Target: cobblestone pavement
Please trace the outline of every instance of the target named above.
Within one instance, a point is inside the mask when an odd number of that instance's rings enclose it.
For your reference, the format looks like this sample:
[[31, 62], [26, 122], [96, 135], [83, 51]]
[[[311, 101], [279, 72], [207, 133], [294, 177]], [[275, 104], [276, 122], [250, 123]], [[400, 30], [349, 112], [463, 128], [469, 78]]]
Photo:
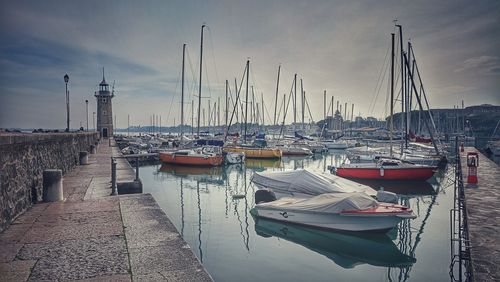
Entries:
[[462, 159], [462, 167], [465, 189], [465, 194], [471, 246], [471, 255], [475, 281], [500, 281], [500, 267], [498, 263], [500, 258], [500, 190], [498, 178], [500, 175], [500, 167], [480, 153], [479, 166], [477, 171], [478, 181], [477, 185], [467, 184], [468, 169], [467, 165], [466, 156], [468, 152], [478, 152], [474, 147], [467, 147], [461, 155]]
[[[105, 140], [99, 145], [97, 154], [89, 156], [90, 165], [79, 166], [64, 176], [64, 202], [36, 204], [24, 214], [17, 218], [11, 226], [0, 235], [0, 281], [66, 281], [70, 280], [93, 281], [213, 281], [151, 195], [145, 194], [111, 196], [110, 172], [111, 168], [111, 154], [118, 154], [117, 147], [110, 147]], [[118, 181], [124, 181], [136, 177], [127, 161], [118, 159]]]

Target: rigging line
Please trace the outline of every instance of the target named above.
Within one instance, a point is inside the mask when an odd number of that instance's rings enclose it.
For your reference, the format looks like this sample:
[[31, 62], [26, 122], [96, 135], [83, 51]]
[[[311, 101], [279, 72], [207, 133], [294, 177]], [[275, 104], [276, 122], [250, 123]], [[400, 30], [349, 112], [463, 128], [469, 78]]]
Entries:
[[[248, 70], [247, 69], [247, 65], [246, 63], [245, 67], [240, 84], [239, 88], [236, 95], [236, 99], [233, 110], [231, 114], [231, 116], [229, 124], [227, 126], [226, 134], [224, 138], [224, 141], [226, 141], [227, 137], [227, 135], [229, 132], [232, 122], [235, 112], [236, 111], [238, 106], [239, 106], [239, 103], [238, 103], [241, 90], [243, 82], [245, 78], [245, 75]], [[243, 110], [242, 112], [242, 119], [243, 117]]]
[[174, 103], [174, 99], [176, 96], [177, 92], [177, 88], [179, 84], [180, 79], [182, 72], [181, 68], [179, 71], [179, 73], [177, 79], [176, 85], [171, 99], [167, 116], [166, 121], [168, 122], [170, 114], [171, 114], [172, 106]]
[[313, 122], [314, 122], [314, 120], [311, 113], [309, 106], [308, 101], [306, 97], [304, 97], [304, 100], [308, 110], [310, 120]]
[[[390, 43], [387, 47], [382, 66], [379, 72], [379, 74], [374, 91], [375, 91], [376, 95], [375, 99], [373, 99], [371, 104], [370, 108], [374, 108], [374, 104], [375, 104], [378, 97], [379, 92], [384, 79], [385, 75], [387, 72], [386, 64], [388, 64], [388, 56], [390, 49]], [[380, 77], [382, 76], [383, 73], [384, 75], [384, 77]]]
[[208, 29], [209, 33], [210, 43], [212, 58], [214, 64], [216, 79], [216, 84], [217, 82], [220, 86], [221, 82], [219, 76], [217, 67], [215, 57], [215, 53], [213, 45], [213, 35], [212, 35], [210, 27], [207, 24], [206, 27]]

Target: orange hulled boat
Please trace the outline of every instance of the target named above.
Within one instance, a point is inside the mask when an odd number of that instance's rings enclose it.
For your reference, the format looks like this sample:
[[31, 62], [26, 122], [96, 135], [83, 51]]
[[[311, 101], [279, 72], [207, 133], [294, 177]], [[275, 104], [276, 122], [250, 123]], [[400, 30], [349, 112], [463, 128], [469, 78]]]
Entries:
[[174, 164], [194, 166], [219, 166], [223, 163], [224, 159], [220, 147], [214, 147], [208, 146], [204, 147], [189, 149], [182, 149], [180, 150], [163, 152], [159, 153], [160, 160], [165, 163]]

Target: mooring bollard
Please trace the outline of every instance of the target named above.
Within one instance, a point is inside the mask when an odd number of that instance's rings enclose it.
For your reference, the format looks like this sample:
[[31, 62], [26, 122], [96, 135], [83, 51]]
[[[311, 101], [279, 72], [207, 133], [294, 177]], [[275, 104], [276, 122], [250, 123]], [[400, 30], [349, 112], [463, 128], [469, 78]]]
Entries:
[[85, 151], [81, 151], [79, 154], [79, 161], [80, 165], [88, 165], [88, 152]]
[[51, 202], [62, 201], [64, 200], [63, 191], [62, 174], [62, 170], [58, 169], [48, 169], [43, 171], [43, 193], [42, 197], [44, 202]]
[[90, 153], [92, 154], [96, 154], [96, 149], [95, 145], [90, 145]]
[[135, 181], [139, 181], [139, 157], [136, 157], [136, 176]]
[[118, 195], [117, 186], [117, 180], [116, 169], [117, 163], [115, 159], [113, 157], [111, 163], [112, 169], [111, 173], [112, 173], [111, 177], [112, 187], [112, 191], [111, 195]]

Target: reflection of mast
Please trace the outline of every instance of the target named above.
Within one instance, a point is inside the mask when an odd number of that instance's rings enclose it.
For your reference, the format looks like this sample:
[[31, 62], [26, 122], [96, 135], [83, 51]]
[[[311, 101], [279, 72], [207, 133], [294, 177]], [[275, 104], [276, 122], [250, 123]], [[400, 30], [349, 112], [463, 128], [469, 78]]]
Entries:
[[198, 232], [199, 250], [200, 256], [200, 260], [203, 264], [203, 258], [202, 245], [201, 236], [202, 232], [201, 225], [201, 209], [200, 192], [200, 188], [199, 181], [197, 181], [197, 196], [198, 214], [198, 226], [199, 224]]
[[[414, 242], [412, 242], [412, 229], [410, 220], [406, 220], [402, 222], [398, 228], [398, 233], [399, 237], [398, 248], [404, 253], [412, 257], [415, 257], [415, 252], [418, 245], [421, 240], [422, 235], [427, 221], [430, 216], [433, 205], [436, 203], [437, 195], [431, 195], [431, 200], [428, 207], [424, 217], [422, 223], [417, 231]], [[398, 268], [399, 270], [398, 281], [405, 281], [409, 278], [409, 274], [411, 270], [411, 266], [406, 267], [402, 267]], [[409, 197], [401, 199], [401, 204], [410, 207]], [[388, 279], [392, 280], [390, 276], [391, 270], [393, 268], [388, 268]]]
[[185, 224], [184, 215], [184, 208], [183, 191], [183, 180], [181, 177], [180, 182], [180, 191], [181, 209], [181, 236], [184, 237], [184, 228]]

